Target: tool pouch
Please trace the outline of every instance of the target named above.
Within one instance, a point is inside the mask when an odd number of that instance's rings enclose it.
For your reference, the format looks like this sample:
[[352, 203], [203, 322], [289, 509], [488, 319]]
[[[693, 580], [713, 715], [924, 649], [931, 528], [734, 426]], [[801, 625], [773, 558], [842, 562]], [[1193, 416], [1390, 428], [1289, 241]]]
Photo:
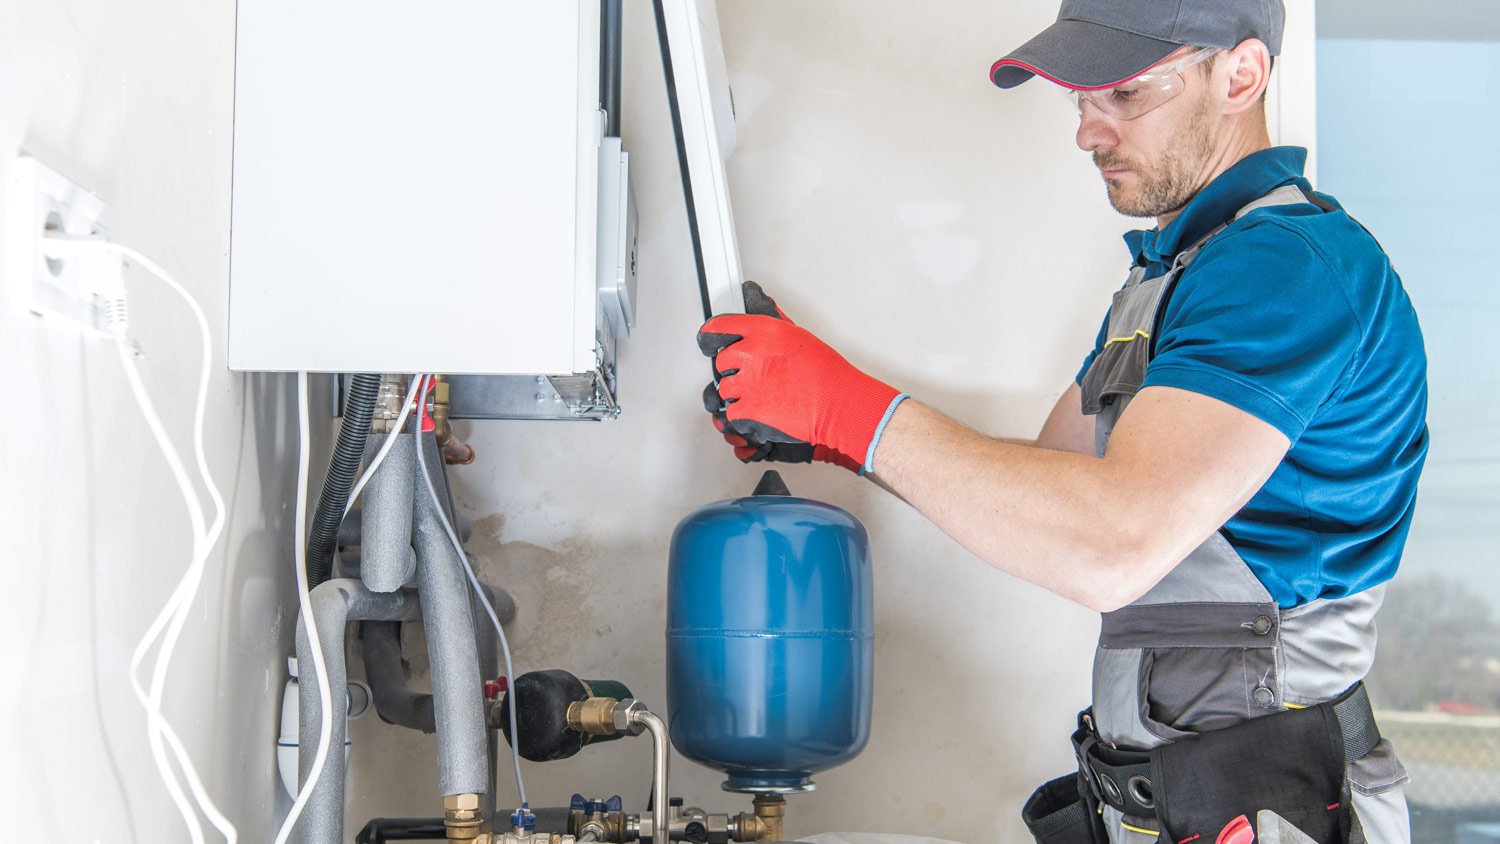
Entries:
[[1048, 782], [1036, 790], [1023, 806], [1022, 819], [1038, 844], [1108, 844], [1108, 838], [1097, 803], [1077, 773], [1071, 773]]
[[1051, 781], [1035, 792], [1023, 809], [1023, 819], [1039, 844], [1070, 844], [1108, 841], [1101, 807], [1109, 807], [1140, 827], [1158, 830], [1163, 842], [1217, 842], [1242, 816], [1263, 840], [1315, 844], [1365, 844], [1361, 827], [1351, 805], [1346, 766], [1367, 756], [1381, 741], [1364, 686], [1358, 682], [1334, 701], [1259, 717], [1226, 728], [1188, 736], [1146, 751], [1121, 749], [1100, 741], [1089, 709], [1081, 713], [1072, 741], [1079, 764], [1079, 774]]
[[1273, 812], [1318, 844], [1342, 844], [1359, 838], [1351, 836], [1352, 819], [1346, 782], [1344, 736], [1332, 705], [1324, 704], [1245, 721], [1232, 727], [1196, 735], [1150, 751], [1151, 787], [1157, 818], [1164, 832], [1163, 839], [1175, 842], [1194, 839], [1212, 841], [1241, 814], [1254, 822], [1262, 810]]

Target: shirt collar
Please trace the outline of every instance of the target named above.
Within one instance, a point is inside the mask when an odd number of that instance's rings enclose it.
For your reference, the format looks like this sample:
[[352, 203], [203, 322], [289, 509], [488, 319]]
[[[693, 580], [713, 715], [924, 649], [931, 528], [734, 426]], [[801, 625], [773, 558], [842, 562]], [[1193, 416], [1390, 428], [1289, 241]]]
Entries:
[[1179, 252], [1230, 220], [1239, 209], [1283, 185], [1301, 181], [1307, 156], [1306, 148], [1284, 146], [1268, 148], [1249, 155], [1221, 174], [1195, 195], [1180, 214], [1163, 229], [1134, 230], [1126, 233], [1124, 239], [1137, 265], [1169, 261]]

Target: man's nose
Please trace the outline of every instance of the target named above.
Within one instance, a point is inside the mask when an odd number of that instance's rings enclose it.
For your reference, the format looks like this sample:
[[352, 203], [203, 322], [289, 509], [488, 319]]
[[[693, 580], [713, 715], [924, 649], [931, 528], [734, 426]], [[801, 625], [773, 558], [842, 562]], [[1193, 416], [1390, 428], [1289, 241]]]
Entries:
[[1110, 119], [1095, 105], [1086, 100], [1081, 105], [1079, 126], [1075, 138], [1078, 147], [1086, 152], [1093, 152], [1102, 147], [1109, 147], [1115, 145], [1119, 139]]

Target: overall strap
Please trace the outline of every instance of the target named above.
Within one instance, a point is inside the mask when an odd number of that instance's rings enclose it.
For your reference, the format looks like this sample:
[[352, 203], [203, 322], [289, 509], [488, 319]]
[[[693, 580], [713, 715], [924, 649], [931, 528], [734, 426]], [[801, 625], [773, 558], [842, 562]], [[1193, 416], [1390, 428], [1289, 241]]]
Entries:
[[1326, 211], [1330, 206], [1320, 201], [1314, 203], [1314, 197], [1294, 184], [1279, 187], [1240, 208], [1230, 220], [1218, 226], [1187, 248], [1178, 253], [1169, 272], [1178, 274], [1190, 264], [1207, 244], [1234, 222], [1259, 209], [1299, 204], [1313, 204]]
[[1154, 357], [1156, 344], [1166, 304], [1175, 290], [1175, 286], [1186, 269], [1206, 246], [1210, 242], [1232, 224], [1252, 212], [1264, 208], [1301, 204], [1311, 204], [1324, 211], [1333, 210], [1331, 205], [1295, 184], [1279, 187], [1240, 208], [1230, 220], [1221, 224], [1175, 256], [1173, 263], [1167, 273], [1157, 308], [1148, 346], [1149, 357]]

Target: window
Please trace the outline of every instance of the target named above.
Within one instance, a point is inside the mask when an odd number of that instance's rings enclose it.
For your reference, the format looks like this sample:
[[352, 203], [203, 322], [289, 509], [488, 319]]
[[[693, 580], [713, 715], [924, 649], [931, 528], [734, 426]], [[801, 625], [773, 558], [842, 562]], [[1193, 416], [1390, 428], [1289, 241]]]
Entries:
[[[1318, 53], [1318, 188], [1336, 198], [1380, 239], [1400, 273], [1422, 323], [1429, 361], [1431, 447], [1405, 557], [1378, 618], [1379, 646], [1369, 685], [1382, 733], [1392, 740], [1413, 778], [1407, 789], [1414, 843], [1500, 843], [1500, 41], [1398, 40], [1340, 36], [1331, 12], [1320, 11]], [[1406, 6], [1405, 14], [1430, 16], [1425, 6]]]

